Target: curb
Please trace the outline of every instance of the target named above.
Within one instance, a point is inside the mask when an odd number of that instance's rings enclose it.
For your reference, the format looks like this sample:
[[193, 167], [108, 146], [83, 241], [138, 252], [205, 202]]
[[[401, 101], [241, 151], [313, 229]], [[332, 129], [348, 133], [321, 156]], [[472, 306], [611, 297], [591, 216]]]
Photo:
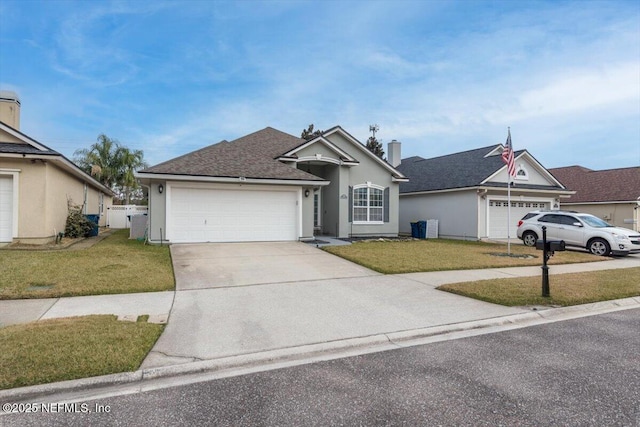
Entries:
[[421, 345], [428, 342], [441, 341], [509, 329], [519, 328], [636, 308], [640, 308], [640, 296], [621, 299], [560, 308], [552, 308], [494, 318], [374, 335], [279, 349], [169, 366], [143, 369], [135, 371], [4, 390], [0, 390], [0, 399], [4, 404], [47, 397], [59, 393], [84, 390], [91, 390], [111, 386], [123, 385], [192, 374], [217, 374], [227, 376], [233, 376], [234, 371], [265, 370], [295, 365]]

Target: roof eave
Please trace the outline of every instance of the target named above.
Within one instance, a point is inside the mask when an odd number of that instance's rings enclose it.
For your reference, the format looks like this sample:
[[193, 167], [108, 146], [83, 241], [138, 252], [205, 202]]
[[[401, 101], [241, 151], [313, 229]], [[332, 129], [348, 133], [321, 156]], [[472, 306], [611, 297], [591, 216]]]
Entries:
[[[488, 186], [482, 185], [475, 185], [477, 186], [472, 186], [452, 188], [428, 190], [420, 190], [408, 192], [401, 192], [399, 196], [408, 195], [417, 195], [450, 192], [454, 192], [476, 190], [506, 190], [507, 187]], [[559, 195], [571, 195], [575, 194], [575, 191], [563, 189], [537, 189], [518, 187], [510, 187], [519, 192], [533, 193], [538, 192], [552, 192]]]
[[325, 186], [330, 184], [330, 181], [320, 180], [307, 180], [295, 179], [273, 178], [230, 177], [211, 176], [191, 175], [186, 175], [162, 173], [138, 172], [134, 172], [134, 176], [138, 179], [144, 182], [153, 179], [157, 180], [178, 181], [195, 181], [217, 183], [232, 183], [255, 184], [286, 185], [319, 186]]
[[22, 154], [18, 153], [0, 153], [0, 157], [8, 158], [29, 159], [33, 161], [37, 159], [49, 161], [56, 163], [64, 170], [104, 193], [113, 197], [115, 194], [112, 190], [101, 183], [94, 178], [82, 171], [79, 167], [62, 155], [58, 153], [50, 153], [30, 154], [26, 153]]

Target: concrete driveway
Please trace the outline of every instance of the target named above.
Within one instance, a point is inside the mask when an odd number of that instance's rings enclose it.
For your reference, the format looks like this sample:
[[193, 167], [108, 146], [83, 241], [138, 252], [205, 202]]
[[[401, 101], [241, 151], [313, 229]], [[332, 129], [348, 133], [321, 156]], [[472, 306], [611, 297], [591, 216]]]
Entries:
[[380, 275], [375, 272], [322, 251], [309, 244], [297, 242], [281, 242], [257, 243], [240, 243], [172, 245], [171, 252], [176, 278], [177, 291], [197, 289], [226, 288], [226, 287], [319, 280]]
[[324, 343], [338, 343], [343, 340], [522, 313], [521, 309], [503, 307], [439, 291], [424, 277], [382, 275], [332, 255], [305, 243], [288, 242], [284, 243], [253, 243], [172, 245], [171, 251], [176, 277], [176, 295], [166, 329], [142, 365], [143, 369]]

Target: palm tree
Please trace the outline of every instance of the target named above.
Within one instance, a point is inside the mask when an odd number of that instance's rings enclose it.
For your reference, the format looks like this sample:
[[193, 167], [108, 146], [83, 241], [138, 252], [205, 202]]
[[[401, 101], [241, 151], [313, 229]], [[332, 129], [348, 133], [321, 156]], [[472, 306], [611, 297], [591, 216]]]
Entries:
[[117, 141], [110, 138], [101, 133], [97, 138], [97, 142], [93, 144], [87, 149], [76, 150], [74, 153], [74, 161], [79, 167], [118, 194], [124, 193], [124, 197], [127, 205], [129, 203], [131, 192], [139, 187], [133, 174], [135, 170], [147, 167], [142, 150], [131, 150], [123, 146]]
[[129, 204], [130, 200], [131, 191], [140, 188], [134, 176], [134, 171], [140, 169], [147, 167], [147, 165], [144, 161], [144, 155], [142, 150], [131, 150], [123, 146], [119, 146], [115, 156], [118, 167], [117, 183], [125, 193], [125, 204]]
[[97, 142], [93, 144], [87, 149], [82, 149], [74, 151], [74, 162], [87, 173], [93, 176], [104, 185], [112, 189], [116, 183], [117, 167], [115, 160], [115, 155], [119, 144], [105, 135], [101, 134], [97, 137]]

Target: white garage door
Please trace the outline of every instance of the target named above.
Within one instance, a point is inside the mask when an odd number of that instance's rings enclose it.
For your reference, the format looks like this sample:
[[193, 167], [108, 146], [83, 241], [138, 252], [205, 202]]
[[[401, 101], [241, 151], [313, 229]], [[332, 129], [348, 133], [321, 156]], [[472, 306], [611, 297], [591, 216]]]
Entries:
[[12, 242], [13, 220], [13, 176], [0, 175], [0, 242]]
[[[500, 200], [489, 200], [489, 238], [507, 238], [508, 210], [508, 202]], [[510, 236], [513, 238], [517, 237], [517, 225], [519, 220], [530, 211], [541, 209], [549, 209], [549, 203], [544, 201], [534, 202], [516, 202], [512, 201], [510, 214], [511, 218], [510, 227]]]
[[171, 198], [169, 210], [169, 232], [167, 236], [172, 242], [230, 242], [253, 241], [290, 241], [298, 239], [298, 209], [297, 202], [298, 196], [296, 191], [238, 190], [229, 190], [173, 187], [171, 191]]

